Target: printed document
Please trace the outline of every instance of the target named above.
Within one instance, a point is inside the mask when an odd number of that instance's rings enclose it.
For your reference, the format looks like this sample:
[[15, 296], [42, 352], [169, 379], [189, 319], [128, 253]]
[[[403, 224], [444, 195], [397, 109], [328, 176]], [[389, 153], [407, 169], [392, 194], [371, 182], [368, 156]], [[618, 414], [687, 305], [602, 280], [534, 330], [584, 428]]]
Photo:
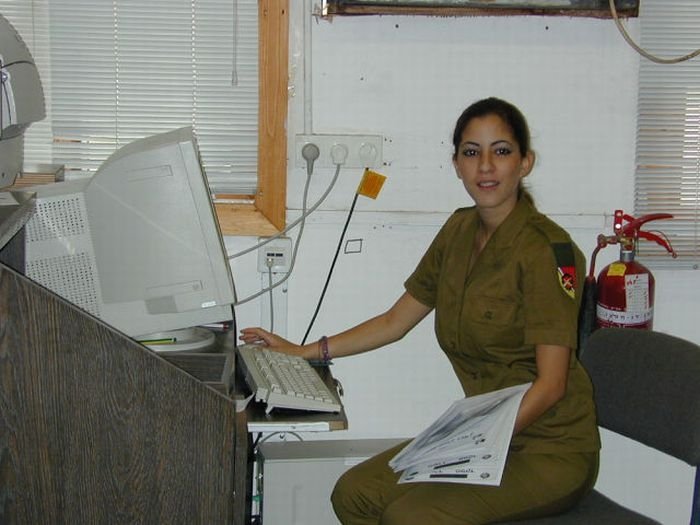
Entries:
[[488, 485], [496, 486], [500, 484], [518, 410], [523, 396], [532, 384], [527, 383], [459, 400], [452, 404], [446, 412], [390, 460], [389, 464], [395, 472], [403, 471], [398, 483], [432, 481]]

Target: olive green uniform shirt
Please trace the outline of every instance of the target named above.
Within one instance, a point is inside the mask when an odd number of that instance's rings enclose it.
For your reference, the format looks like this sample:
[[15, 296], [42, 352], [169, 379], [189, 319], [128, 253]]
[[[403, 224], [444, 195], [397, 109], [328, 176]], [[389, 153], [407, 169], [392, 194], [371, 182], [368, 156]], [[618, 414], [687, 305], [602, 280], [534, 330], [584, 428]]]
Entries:
[[[439, 343], [449, 359], [466, 395], [474, 395], [532, 381], [536, 378], [535, 346], [539, 344], [563, 345], [572, 349], [566, 396], [536, 421], [512, 438], [511, 449], [515, 451], [543, 453], [589, 452], [598, 450], [600, 446], [590, 379], [576, 358], [577, 324], [586, 259], [564, 230], [542, 214], [526, 199], [520, 199], [515, 208], [493, 234], [469, 272], [469, 265], [479, 220], [475, 207], [455, 211], [439, 232], [414, 272], [405, 283], [408, 293], [420, 302], [435, 309], [435, 331]], [[565, 262], [554, 248], [562, 248], [570, 254], [570, 262]], [[568, 268], [575, 279], [561, 279]]]

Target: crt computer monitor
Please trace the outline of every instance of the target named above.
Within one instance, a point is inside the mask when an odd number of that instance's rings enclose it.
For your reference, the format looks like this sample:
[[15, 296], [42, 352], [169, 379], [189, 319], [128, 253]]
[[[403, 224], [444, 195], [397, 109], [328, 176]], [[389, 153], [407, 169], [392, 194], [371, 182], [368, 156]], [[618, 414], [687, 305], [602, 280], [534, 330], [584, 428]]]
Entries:
[[130, 336], [141, 339], [150, 335], [231, 319], [234, 290], [230, 269], [192, 128], [182, 128], [135, 141], [121, 148], [109, 157], [90, 179], [64, 182], [30, 188], [37, 192], [36, 213], [26, 226], [26, 275]]

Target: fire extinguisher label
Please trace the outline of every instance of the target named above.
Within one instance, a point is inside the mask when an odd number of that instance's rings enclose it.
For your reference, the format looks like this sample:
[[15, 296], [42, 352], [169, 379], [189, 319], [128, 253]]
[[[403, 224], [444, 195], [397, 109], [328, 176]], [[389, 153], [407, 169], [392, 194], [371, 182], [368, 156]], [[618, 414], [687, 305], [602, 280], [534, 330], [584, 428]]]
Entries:
[[653, 316], [653, 308], [651, 305], [649, 289], [649, 274], [626, 274], [624, 278], [625, 294], [626, 304], [624, 309], [612, 307], [598, 303], [596, 309], [596, 315], [601, 325], [606, 326], [630, 326], [643, 325], [650, 322]]
[[649, 308], [642, 312], [633, 312], [610, 309], [598, 304], [596, 308], [596, 315], [599, 322], [606, 326], [629, 326], [642, 325], [650, 321], [653, 316], [653, 308]]
[[646, 273], [642, 274], [629, 274], [625, 276], [626, 310], [632, 312], [644, 312], [649, 310], [650, 303], [649, 292], [649, 274]]

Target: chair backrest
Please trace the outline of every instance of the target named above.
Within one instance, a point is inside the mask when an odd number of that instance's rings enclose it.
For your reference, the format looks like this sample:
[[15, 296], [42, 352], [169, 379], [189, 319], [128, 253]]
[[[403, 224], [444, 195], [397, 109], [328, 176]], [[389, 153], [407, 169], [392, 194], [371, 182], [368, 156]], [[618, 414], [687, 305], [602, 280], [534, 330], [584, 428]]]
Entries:
[[700, 464], [700, 346], [676, 337], [652, 331], [624, 328], [608, 328], [598, 330], [591, 335], [579, 357], [591, 377], [594, 386], [599, 425], [678, 458], [695, 467]]

